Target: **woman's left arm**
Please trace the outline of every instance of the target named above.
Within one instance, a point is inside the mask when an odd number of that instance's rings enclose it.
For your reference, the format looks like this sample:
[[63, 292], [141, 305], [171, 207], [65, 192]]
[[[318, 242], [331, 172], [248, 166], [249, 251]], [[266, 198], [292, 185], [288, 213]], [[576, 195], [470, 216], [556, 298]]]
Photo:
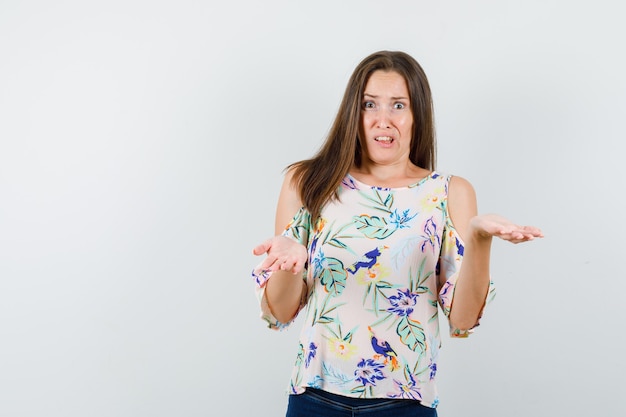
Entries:
[[477, 215], [477, 205], [475, 192], [471, 184], [463, 178], [453, 176], [450, 181], [448, 192], [448, 209], [451, 220], [460, 237], [465, 243], [463, 259], [455, 287], [449, 318], [452, 326], [462, 330], [470, 329], [476, 325], [485, 303], [490, 280], [490, 253], [492, 240], [494, 236], [513, 243], [520, 243], [544, 236], [541, 230], [535, 227], [518, 225], [496, 214]]

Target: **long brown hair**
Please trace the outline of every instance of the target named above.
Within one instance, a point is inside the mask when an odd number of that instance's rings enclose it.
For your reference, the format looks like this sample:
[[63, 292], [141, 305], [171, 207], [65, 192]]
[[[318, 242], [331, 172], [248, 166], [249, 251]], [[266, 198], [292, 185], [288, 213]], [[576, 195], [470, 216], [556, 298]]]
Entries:
[[409, 157], [412, 163], [420, 167], [431, 170], [435, 169], [436, 151], [433, 106], [431, 92], [427, 78], [423, 70], [416, 60], [406, 53], [398, 51], [380, 51], [372, 54], [362, 60], [355, 69], [349, 80], [338, 112], [326, 140], [313, 158], [291, 164], [286, 168], [293, 171], [293, 180], [302, 202], [311, 215], [313, 222], [317, 219], [324, 204], [333, 198], [337, 198], [337, 189], [352, 166], [361, 166], [362, 151], [359, 136], [361, 121], [361, 109], [364, 89], [372, 73], [378, 70], [397, 72], [404, 77], [408, 86], [411, 110], [413, 115], [413, 128], [410, 153]]

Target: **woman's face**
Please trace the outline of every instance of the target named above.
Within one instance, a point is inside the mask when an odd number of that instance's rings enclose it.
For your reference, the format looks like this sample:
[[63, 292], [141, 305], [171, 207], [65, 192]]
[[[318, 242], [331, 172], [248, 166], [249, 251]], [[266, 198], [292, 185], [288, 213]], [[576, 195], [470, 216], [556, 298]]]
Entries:
[[377, 70], [370, 77], [365, 87], [361, 105], [362, 137], [362, 145], [365, 150], [363, 162], [379, 165], [391, 165], [401, 162], [407, 162], [409, 158], [413, 123], [413, 115], [411, 110], [409, 93], [405, 79], [398, 72]]

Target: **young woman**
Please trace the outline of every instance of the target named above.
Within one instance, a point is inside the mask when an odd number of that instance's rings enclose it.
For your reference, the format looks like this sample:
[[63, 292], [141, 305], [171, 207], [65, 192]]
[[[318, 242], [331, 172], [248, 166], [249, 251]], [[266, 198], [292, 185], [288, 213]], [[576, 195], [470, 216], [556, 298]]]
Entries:
[[518, 243], [543, 236], [539, 228], [517, 225], [498, 215], [478, 215], [474, 190], [467, 180], [435, 171], [435, 140], [432, 99], [428, 81], [420, 65], [404, 52], [379, 51], [365, 58], [353, 71], [331, 131], [315, 157], [289, 165], [277, 204], [276, 235], [254, 248], [254, 255], [268, 255], [253, 272], [263, 315], [270, 328], [283, 329], [304, 309], [304, 322], [291, 380], [287, 416], [351, 416], [354, 410], [378, 416], [435, 416], [438, 399], [435, 383], [440, 338], [438, 305], [448, 319], [452, 336], [466, 338], [477, 325], [491, 290], [489, 268], [492, 237]]

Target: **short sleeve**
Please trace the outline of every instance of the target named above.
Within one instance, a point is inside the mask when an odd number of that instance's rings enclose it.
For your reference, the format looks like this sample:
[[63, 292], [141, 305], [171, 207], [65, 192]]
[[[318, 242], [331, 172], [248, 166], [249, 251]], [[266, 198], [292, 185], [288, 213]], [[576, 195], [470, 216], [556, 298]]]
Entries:
[[[444, 213], [446, 213], [445, 225], [442, 238], [440, 255], [438, 263], [437, 274], [437, 281], [439, 284], [439, 295], [438, 299], [440, 307], [447, 318], [449, 317], [453, 301], [455, 286], [460, 269], [464, 254], [464, 244], [447, 214], [447, 210], [444, 202]], [[491, 279], [485, 302], [476, 323], [471, 329], [463, 330], [453, 327], [450, 323], [450, 336], [458, 338], [468, 337], [479, 324], [480, 319], [483, 314], [485, 306], [495, 297], [495, 286]]]
[[[271, 278], [272, 272], [265, 270], [259, 270], [257, 266], [251, 273], [255, 283], [255, 291], [261, 310], [260, 316], [268, 325], [269, 329], [280, 330], [287, 328], [293, 321], [287, 323], [283, 323], [277, 320], [270, 310], [265, 293], [267, 283]], [[295, 240], [306, 247], [308, 252], [308, 242], [310, 231], [310, 213], [303, 207], [296, 214], [291, 221], [286, 227], [282, 235]], [[303, 308], [306, 303], [306, 297], [307, 293], [305, 284], [305, 290], [302, 295], [299, 311]], [[306, 283], [306, 279], [308, 272], [308, 262], [302, 273], [302, 278]]]

